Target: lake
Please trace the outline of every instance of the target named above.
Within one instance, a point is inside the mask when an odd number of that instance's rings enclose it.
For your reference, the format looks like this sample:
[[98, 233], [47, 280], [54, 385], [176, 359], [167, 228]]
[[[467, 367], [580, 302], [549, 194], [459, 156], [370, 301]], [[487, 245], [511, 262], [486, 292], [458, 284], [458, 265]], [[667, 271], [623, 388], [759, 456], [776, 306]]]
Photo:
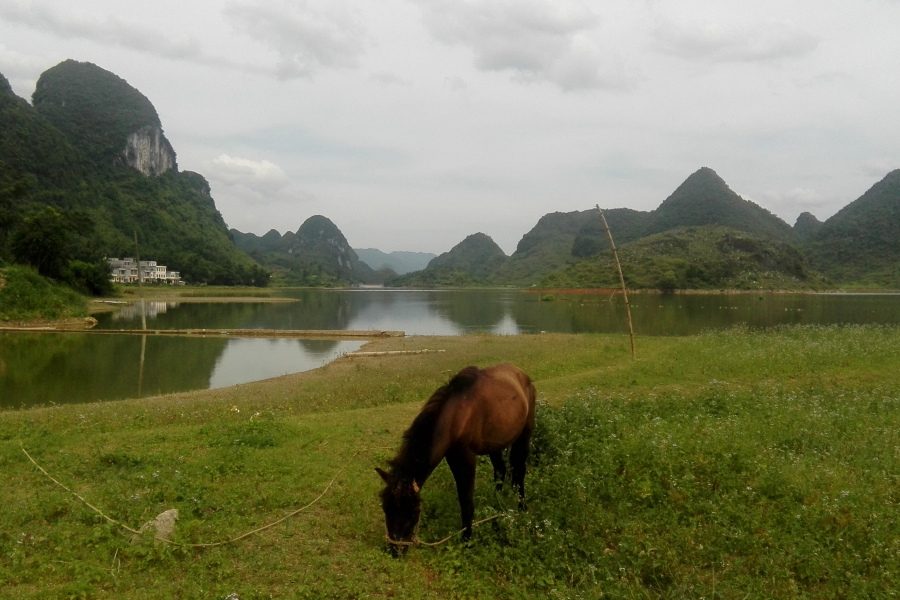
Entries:
[[[213, 338], [120, 335], [0, 333], [0, 408], [106, 400], [226, 386], [316, 368], [363, 345], [361, 341]], [[546, 332], [571, 333], [627, 333], [622, 298], [596, 294], [544, 294], [510, 290], [312, 290], [278, 291], [296, 302], [199, 303], [147, 302], [145, 307], [149, 329], [220, 328], [399, 330], [409, 335], [459, 335], [472, 332], [487, 332], [507, 335]], [[875, 323], [900, 324], [900, 294], [636, 294], [630, 297], [636, 335], [686, 335], [743, 324], [760, 328], [796, 324]], [[140, 328], [140, 305], [134, 304], [113, 313], [98, 315], [98, 328], [107, 330]]]

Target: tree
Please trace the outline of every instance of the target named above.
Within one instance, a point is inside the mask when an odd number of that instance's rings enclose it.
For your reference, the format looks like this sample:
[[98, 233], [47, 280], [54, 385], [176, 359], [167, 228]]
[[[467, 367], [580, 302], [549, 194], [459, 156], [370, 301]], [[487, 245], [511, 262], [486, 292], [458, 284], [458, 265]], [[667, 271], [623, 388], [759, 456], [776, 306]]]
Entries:
[[52, 207], [47, 206], [41, 211], [32, 213], [24, 219], [14, 231], [10, 241], [10, 246], [13, 256], [17, 262], [35, 267], [41, 275], [57, 279], [61, 276], [67, 263], [66, 251], [70, 240], [70, 230], [62, 214]]

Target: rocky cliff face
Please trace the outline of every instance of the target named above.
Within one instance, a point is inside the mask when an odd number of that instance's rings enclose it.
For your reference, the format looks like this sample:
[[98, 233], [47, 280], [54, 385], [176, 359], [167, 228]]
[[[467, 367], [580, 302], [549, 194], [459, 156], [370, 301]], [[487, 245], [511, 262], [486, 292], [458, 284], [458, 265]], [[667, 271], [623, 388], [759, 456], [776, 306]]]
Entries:
[[174, 150], [169, 142], [165, 137], [160, 127], [153, 125], [147, 125], [130, 134], [127, 138], [123, 156], [125, 164], [136, 169], [146, 176], [157, 176], [171, 169], [177, 170], [176, 157]]
[[131, 167], [148, 177], [159, 175], [169, 170], [177, 170], [175, 152], [163, 133], [159, 116], [149, 99], [122, 78], [91, 63], [67, 60], [45, 71], [38, 80], [33, 97], [33, 105], [36, 111], [58, 129], [81, 154], [83, 162], [93, 170], [103, 170], [112, 167]]
[[291, 249], [293, 254], [312, 253], [318, 254], [335, 263], [339, 270], [352, 271], [359, 263], [358, 257], [351, 247], [342, 233], [333, 222], [321, 215], [316, 215], [306, 220], [297, 231], [296, 240]]

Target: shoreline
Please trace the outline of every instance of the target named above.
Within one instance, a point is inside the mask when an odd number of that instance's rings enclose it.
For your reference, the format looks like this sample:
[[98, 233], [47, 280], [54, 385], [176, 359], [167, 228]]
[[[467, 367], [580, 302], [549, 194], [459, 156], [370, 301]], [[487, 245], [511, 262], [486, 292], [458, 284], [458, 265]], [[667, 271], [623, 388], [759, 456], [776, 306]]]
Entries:
[[[820, 295], [833, 294], [837, 295], [856, 294], [900, 294], [900, 290], [869, 289], [849, 290], [844, 289], [824, 290], [750, 290], [728, 289], [705, 290], [687, 289], [670, 290], [652, 289], [627, 289], [627, 294], [639, 295], [643, 294], [658, 295], [756, 295], [763, 294], [778, 295], [797, 294]], [[540, 289], [523, 289], [528, 293], [576, 295], [612, 295], [621, 293], [621, 288], [542, 288]]]

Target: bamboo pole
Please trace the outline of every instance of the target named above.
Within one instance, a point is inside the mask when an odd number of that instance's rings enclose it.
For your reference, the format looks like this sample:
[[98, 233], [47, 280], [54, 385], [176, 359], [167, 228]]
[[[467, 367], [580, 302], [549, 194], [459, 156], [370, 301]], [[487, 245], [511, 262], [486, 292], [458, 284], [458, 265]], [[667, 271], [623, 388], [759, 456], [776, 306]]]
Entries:
[[610, 229], [603, 213], [598, 204], [596, 206], [611, 245], [617, 268], [626, 309], [627, 322], [629, 330], [632, 359], [636, 359], [634, 336], [630, 306], [628, 298], [623, 274], [618, 256], [617, 251]]
[[138, 398], [142, 398], [142, 386], [144, 373], [145, 355], [147, 335], [141, 335], [141, 350], [139, 370], [138, 393]]
[[142, 329], [147, 330], [144, 300], [142, 282], [142, 276], [139, 253], [137, 233], [134, 229], [134, 239], [135, 243], [136, 257], [138, 276], [141, 311]]

